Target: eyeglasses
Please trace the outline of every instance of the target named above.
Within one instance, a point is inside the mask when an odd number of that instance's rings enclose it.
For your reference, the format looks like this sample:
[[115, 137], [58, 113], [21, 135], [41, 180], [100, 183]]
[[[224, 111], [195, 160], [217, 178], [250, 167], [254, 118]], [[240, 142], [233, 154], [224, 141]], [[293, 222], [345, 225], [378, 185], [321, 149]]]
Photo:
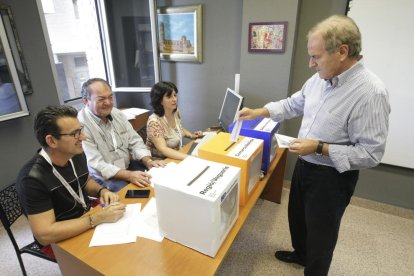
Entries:
[[72, 136], [76, 139], [80, 139], [79, 138], [82, 132], [84, 127], [83, 126], [80, 128], [75, 130], [70, 133], [61, 133], [57, 135], [59, 136]]

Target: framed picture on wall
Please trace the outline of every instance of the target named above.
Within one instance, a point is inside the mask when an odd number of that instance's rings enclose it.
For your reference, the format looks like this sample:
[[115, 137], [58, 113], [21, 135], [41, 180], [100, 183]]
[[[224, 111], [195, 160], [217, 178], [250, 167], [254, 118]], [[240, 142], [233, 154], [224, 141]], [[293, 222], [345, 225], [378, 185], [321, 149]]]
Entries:
[[200, 5], [169, 7], [161, 7], [157, 9], [158, 27], [158, 35], [160, 60], [172, 61], [195, 62], [202, 63], [202, 5]]
[[22, 54], [17, 34], [14, 28], [14, 23], [10, 7], [4, 5], [0, 5], [0, 121], [3, 121], [29, 115], [28, 109], [24, 95], [32, 93], [30, 84], [22, 56]]
[[286, 21], [282, 22], [263, 22], [251, 23], [249, 24], [248, 47], [248, 52], [262, 52], [283, 53], [285, 50], [286, 40], [287, 26], [287, 22]]

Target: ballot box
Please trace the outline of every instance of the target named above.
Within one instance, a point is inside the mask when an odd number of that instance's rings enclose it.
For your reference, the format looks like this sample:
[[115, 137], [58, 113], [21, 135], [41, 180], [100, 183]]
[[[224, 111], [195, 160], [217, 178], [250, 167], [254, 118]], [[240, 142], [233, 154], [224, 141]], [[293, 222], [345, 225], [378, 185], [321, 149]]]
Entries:
[[160, 234], [169, 239], [189, 247], [209, 256], [214, 257], [239, 215], [239, 200], [240, 168], [189, 156], [178, 164], [173, 171], [169, 170], [161, 177], [157, 177], [154, 184], [157, 211]]
[[[243, 120], [241, 128], [240, 135], [254, 138], [261, 139], [264, 141], [262, 165], [262, 169], [265, 174], [268, 170], [271, 163], [276, 155], [277, 149], [277, 142], [276, 138], [274, 134], [277, 133], [280, 127], [280, 123], [274, 121], [269, 118], [260, 117], [252, 120]], [[229, 132], [233, 132], [232, 131], [236, 123], [232, 123], [229, 128]]]
[[239, 167], [241, 169], [240, 176], [240, 205], [244, 207], [251, 193], [257, 185], [260, 177], [263, 148], [263, 140], [248, 137], [240, 136], [237, 142], [230, 142], [230, 133], [219, 133], [201, 146], [198, 151], [198, 156], [201, 158], [230, 165]]

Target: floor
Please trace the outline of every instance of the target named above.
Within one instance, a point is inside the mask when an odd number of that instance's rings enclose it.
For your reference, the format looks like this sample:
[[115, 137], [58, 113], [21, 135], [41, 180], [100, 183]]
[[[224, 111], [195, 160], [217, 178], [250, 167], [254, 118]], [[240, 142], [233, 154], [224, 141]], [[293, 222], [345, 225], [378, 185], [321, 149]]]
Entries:
[[[414, 211], [389, 206], [355, 198], [347, 209], [342, 222], [338, 244], [335, 251], [329, 275], [335, 276], [372, 275], [388, 276], [389, 275], [414, 276]], [[303, 275], [303, 268], [296, 265], [287, 264], [277, 261], [274, 257], [274, 251], [281, 249], [290, 249], [290, 239], [287, 221], [287, 206], [289, 190], [285, 188], [282, 195], [282, 204], [277, 204], [262, 200], [258, 201], [242, 230], [239, 234], [217, 274], [218, 275]], [[0, 260], [0, 275], [22, 275], [18, 262], [7, 235], [1, 226], [0, 231], [0, 251], [3, 256]], [[32, 256], [24, 256], [24, 261], [28, 275], [60, 275], [58, 265]], [[25, 218], [21, 217], [13, 227], [19, 243], [23, 244], [32, 238]]]

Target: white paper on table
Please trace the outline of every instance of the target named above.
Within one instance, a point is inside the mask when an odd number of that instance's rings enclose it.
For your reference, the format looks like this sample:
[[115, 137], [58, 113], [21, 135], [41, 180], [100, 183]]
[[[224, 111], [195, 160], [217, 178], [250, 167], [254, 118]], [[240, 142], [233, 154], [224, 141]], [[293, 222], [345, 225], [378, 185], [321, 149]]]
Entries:
[[163, 240], [163, 236], [160, 235], [159, 232], [158, 220], [156, 206], [156, 200], [153, 196], [141, 212], [139, 216], [139, 225], [135, 225], [133, 226], [136, 231], [137, 236], [149, 239], [160, 242]]
[[278, 146], [281, 148], [288, 148], [291, 140], [296, 139], [296, 138], [284, 135], [279, 134], [275, 134], [275, 136], [277, 140]]
[[149, 112], [150, 111], [146, 109], [136, 108], [127, 108], [129, 109], [125, 109], [121, 110], [125, 116], [126, 116], [128, 120], [135, 119], [136, 116], [143, 114], [147, 112]]
[[99, 246], [117, 244], [129, 243], [136, 242], [136, 234], [131, 226], [137, 221], [140, 213], [141, 206], [140, 202], [135, 204], [128, 204], [126, 207], [126, 211], [121, 219], [114, 223], [103, 223], [97, 226], [95, 230], [89, 246]]
[[150, 184], [153, 188], [154, 186], [154, 181], [158, 181], [156, 180], [164, 177], [170, 173], [168, 172], [173, 172], [176, 167], [178, 164], [174, 162], [170, 162], [164, 167], [153, 167], [147, 172], [151, 175]]
[[237, 142], [238, 140], [241, 129], [242, 124], [242, 120], [238, 119], [239, 120], [236, 120], [230, 136], [230, 141], [233, 142]]

